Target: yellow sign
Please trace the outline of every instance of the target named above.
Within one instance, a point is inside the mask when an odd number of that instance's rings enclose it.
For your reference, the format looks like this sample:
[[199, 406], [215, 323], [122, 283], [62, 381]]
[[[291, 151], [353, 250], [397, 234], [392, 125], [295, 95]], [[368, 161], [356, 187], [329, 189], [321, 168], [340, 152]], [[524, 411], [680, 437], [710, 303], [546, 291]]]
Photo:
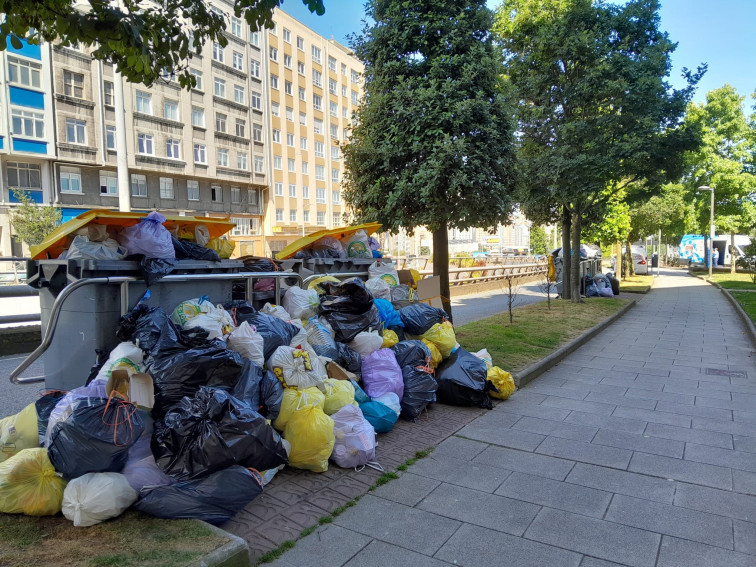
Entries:
[[274, 233], [278, 233], [282, 232], [282, 227], [278, 226], [273, 226], [272, 228], [272, 232]]
[[497, 237], [493, 238], [488, 238], [486, 239], [486, 243], [491, 244], [499, 243], [500, 241], [501, 240]]

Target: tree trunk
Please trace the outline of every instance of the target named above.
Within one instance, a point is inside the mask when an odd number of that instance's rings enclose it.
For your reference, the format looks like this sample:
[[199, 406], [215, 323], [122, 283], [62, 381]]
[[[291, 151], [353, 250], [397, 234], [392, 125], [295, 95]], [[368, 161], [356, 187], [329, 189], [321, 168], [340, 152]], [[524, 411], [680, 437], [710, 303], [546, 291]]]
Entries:
[[444, 309], [453, 322], [453, 318], [450, 300], [449, 267], [448, 244], [448, 230], [446, 224], [444, 224], [433, 232], [433, 275], [440, 278], [441, 297]]
[[572, 215], [572, 237], [571, 272], [570, 286], [571, 288], [571, 302], [576, 303], [581, 302], [580, 287], [580, 262], [581, 258], [580, 254], [581, 220], [581, 211], [579, 205], [574, 205]]
[[[736, 260], [734, 252], [735, 252], [735, 233], [733, 229], [730, 234], [731, 239], [730, 250], [730, 273], [735, 275], [736, 271]], [[726, 257], [726, 251], [725, 254]]]
[[571, 277], [571, 256], [570, 252], [571, 248], [570, 240], [571, 230], [571, 217], [568, 207], [564, 206], [562, 216], [562, 258], [563, 262], [562, 271], [562, 299], [571, 299], [571, 289], [570, 285]]
[[634, 268], [634, 260], [632, 255], [631, 246], [629, 240], [625, 242], [625, 246], [624, 271], [625, 277], [635, 275]]

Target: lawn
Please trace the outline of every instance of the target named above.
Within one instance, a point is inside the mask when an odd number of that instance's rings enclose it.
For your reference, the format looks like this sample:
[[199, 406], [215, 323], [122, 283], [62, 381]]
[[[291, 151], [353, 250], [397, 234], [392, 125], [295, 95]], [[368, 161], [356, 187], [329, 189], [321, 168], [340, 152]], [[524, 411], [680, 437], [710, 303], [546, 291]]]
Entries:
[[[737, 273], [733, 274], [722, 272], [714, 272], [712, 275], [712, 281], [717, 283], [728, 290], [756, 290], [756, 286], [753, 282], [751, 275], [747, 273]], [[698, 276], [708, 278], [708, 272], [703, 270], [692, 270], [691, 273]]]
[[130, 567], [181, 567], [196, 561], [208, 553], [227, 543], [228, 539], [217, 535], [198, 522], [187, 520], [162, 520], [133, 511], [128, 511], [118, 518], [88, 528], [74, 527], [72, 522], [60, 515], [49, 517], [34, 517], [0, 514], [0, 564], [4, 567], [103, 567], [107, 566]]
[[654, 280], [654, 276], [648, 275], [635, 275], [624, 278], [620, 282], [620, 292], [641, 293], [646, 293], [652, 285]]
[[486, 348], [492, 357], [494, 364], [510, 372], [519, 371], [549, 355], [563, 345], [618, 311], [630, 301], [625, 299], [589, 298], [584, 303], [576, 304], [562, 300], [552, 300], [550, 311], [544, 301], [514, 309], [514, 323], [510, 324], [508, 314], [502, 314], [466, 324], [455, 328], [457, 341], [467, 350], [474, 351]]
[[730, 293], [738, 302], [755, 325], [756, 323], [756, 293], [739, 292], [735, 291]]

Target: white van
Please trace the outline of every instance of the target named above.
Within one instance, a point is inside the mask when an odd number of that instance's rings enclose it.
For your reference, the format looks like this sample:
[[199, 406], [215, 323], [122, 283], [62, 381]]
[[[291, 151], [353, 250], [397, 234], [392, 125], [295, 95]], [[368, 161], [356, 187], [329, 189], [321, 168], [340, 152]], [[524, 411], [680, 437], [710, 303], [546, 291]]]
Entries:
[[[713, 240], [713, 246], [719, 251], [717, 265], [722, 266], [730, 266], [732, 261], [731, 246], [731, 237], [722, 235], [720, 236], [715, 236]], [[745, 255], [744, 250], [751, 242], [750, 236], [745, 235], [735, 235], [735, 244], [733, 250], [736, 263], [739, 258]]]

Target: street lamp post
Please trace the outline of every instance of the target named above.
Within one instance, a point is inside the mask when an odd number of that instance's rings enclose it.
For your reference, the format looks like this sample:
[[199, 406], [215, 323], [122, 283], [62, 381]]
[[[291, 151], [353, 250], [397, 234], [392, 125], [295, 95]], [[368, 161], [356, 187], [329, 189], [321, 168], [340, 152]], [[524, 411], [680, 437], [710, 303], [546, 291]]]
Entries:
[[711, 193], [710, 212], [710, 234], [708, 254], [709, 279], [712, 279], [713, 262], [712, 258], [713, 246], [713, 239], [715, 234], [714, 215], [714, 204], [715, 200], [713, 188], [705, 185], [698, 187], [698, 191], [708, 191]]

